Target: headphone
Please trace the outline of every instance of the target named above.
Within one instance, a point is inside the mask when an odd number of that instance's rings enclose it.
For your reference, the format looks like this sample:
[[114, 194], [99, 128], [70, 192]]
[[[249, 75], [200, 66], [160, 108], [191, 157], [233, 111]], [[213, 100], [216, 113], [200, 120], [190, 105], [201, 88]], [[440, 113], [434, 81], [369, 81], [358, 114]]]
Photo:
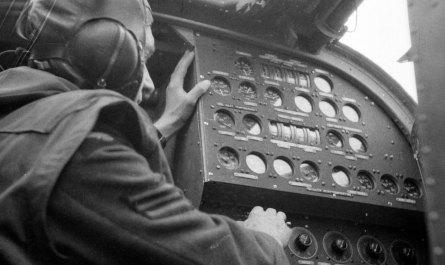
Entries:
[[47, 71], [71, 81], [82, 89], [109, 89], [114, 90], [132, 99], [135, 98], [141, 85], [144, 72], [144, 63], [142, 57], [142, 44], [138, 42], [136, 36], [121, 23], [116, 20], [108, 18], [97, 18], [86, 21], [82, 24], [72, 38], [64, 45], [59, 45], [55, 47], [51, 45], [40, 46], [37, 50], [32, 52], [30, 59], [31, 68], [32, 67]]

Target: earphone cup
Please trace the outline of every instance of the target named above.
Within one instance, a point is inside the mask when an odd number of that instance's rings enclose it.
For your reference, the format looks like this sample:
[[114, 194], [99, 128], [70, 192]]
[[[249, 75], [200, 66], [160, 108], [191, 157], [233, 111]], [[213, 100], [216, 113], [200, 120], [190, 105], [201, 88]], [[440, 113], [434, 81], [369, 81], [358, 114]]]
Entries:
[[133, 81], [132, 79], [139, 70], [140, 64], [140, 57], [136, 38], [126, 29], [119, 22], [107, 19], [99, 19], [86, 22], [78, 31], [68, 45], [68, 57], [75, 70], [95, 86], [101, 80], [105, 81], [108, 89], [118, 88], [129, 82]]

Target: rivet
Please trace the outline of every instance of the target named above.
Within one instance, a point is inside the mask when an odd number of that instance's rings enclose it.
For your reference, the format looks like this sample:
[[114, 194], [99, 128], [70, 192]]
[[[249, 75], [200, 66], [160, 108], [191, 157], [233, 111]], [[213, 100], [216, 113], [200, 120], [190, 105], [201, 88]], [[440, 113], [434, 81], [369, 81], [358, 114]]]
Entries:
[[219, 169], [222, 167], [218, 165], [217, 164], [216, 168]]
[[336, 187], [336, 184], [334, 183], [333, 182], [332, 187]]

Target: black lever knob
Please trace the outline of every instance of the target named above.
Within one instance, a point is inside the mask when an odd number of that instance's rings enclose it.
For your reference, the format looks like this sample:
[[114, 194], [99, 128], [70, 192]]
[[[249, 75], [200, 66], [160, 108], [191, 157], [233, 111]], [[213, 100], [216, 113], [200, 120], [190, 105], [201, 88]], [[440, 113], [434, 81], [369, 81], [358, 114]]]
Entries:
[[383, 250], [382, 246], [378, 243], [369, 243], [367, 247], [367, 252], [372, 256], [379, 256], [383, 251]]
[[413, 248], [409, 247], [405, 247], [403, 248], [402, 249], [402, 256], [404, 260], [410, 260], [414, 258], [416, 254], [415, 255], [415, 250]]
[[305, 233], [303, 233], [299, 235], [295, 241], [297, 247], [303, 250], [304, 250], [311, 246], [312, 244], [312, 240], [311, 236]]
[[343, 252], [348, 249], [348, 244], [346, 240], [342, 238], [337, 238], [337, 239], [333, 241], [332, 246], [333, 250], [337, 252]]

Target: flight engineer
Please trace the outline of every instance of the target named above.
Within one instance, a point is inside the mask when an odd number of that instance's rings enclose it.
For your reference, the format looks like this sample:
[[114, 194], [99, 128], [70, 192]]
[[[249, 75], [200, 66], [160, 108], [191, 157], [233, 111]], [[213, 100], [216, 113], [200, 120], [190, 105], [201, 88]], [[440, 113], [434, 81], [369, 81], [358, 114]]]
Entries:
[[184, 77], [194, 57], [194, 51], [186, 52], [174, 71], [167, 89], [166, 108], [160, 119], [154, 124], [138, 104], [141, 100], [143, 88], [152, 93], [154, 86], [145, 64], [155, 50], [151, 26], [154, 20], [147, 0], [29, 0], [17, 21], [17, 32], [27, 40], [31, 54], [27, 66], [16, 67], [0, 72], [0, 264], [250, 264], [289, 264], [283, 248], [287, 245], [292, 232], [285, 223], [286, 215], [273, 209], [254, 208], [245, 221], [239, 222], [223, 216], [206, 214], [194, 208], [175, 185], [161, 145], [178, 132], [192, 113], [197, 100], [211, 86], [209, 81], [198, 82], [187, 94], [183, 88]]

